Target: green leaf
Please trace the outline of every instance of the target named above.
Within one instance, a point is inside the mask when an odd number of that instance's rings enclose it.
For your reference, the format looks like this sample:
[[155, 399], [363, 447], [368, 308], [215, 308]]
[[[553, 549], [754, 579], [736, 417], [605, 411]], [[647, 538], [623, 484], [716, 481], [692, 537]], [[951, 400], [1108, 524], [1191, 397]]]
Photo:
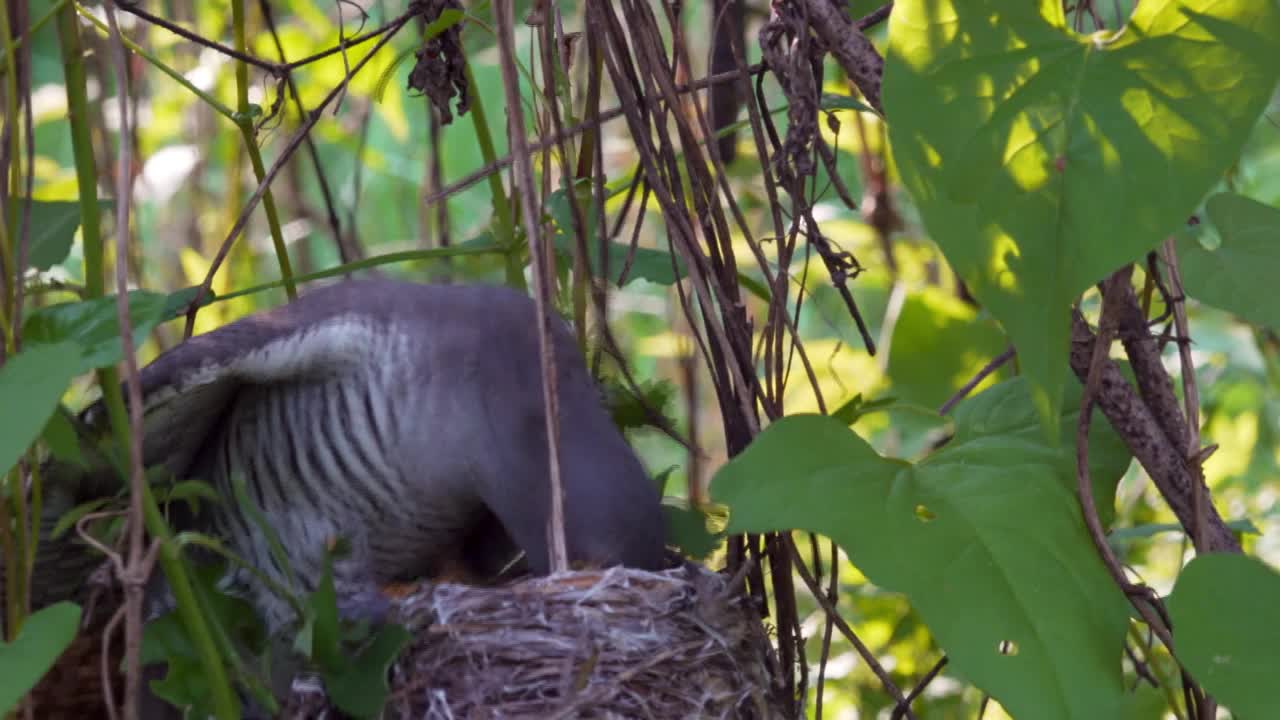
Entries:
[[823, 93], [820, 99], [820, 109], [824, 111], [836, 111], [845, 110], [863, 112], [875, 114], [875, 110], [868, 105], [852, 97], [844, 95], [829, 93]]
[[[1017, 718], [1119, 718], [1122, 692], [1120, 653], [1128, 616], [1126, 603], [1097, 556], [1084, 527], [1066, 469], [1068, 452], [1052, 447], [1039, 427], [1020, 418], [1033, 417], [1025, 387], [1015, 393], [1007, 382], [980, 395], [957, 412], [958, 433], [950, 444], [918, 465], [882, 457], [838, 420], [817, 416], [790, 416], [770, 426], [741, 454], [722, 468], [713, 481], [714, 499], [731, 507], [728, 534], [796, 529], [821, 533], [835, 540], [875, 585], [906, 594], [950, 657], [954, 672], [989, 692]], [[1001, 653], [1008, 641], [1017, 654]]]
[[317, 587], [308, 597], [308, 621], [304, 630], [305, 637], [299, 649], [304, 651], [325, 673], [337, 673], [342, 669], [344, 657], [341, 651], [341, 638], [336, 600], [336, 592], [332, 570], [332, 553], [326, 553], [322, 574]]
[[[90, 300], [58, 304], [33, 310], [25, 320], [23, 328], [24, 337], [28, 343], [42, 345], [71, 342], [79, 346], [79, 352], [71, 353], [79, 358], [78, 371], [85, 372], [115, 364], [124, 358], [120, 341], [115, 295]], [[129, 292], [129, 309], [135, 344], [141, 344], [156, 325], [176, 317], [183, 312], [195, 295], [196, 288], [192, 287], [169, 294], [138, 290]]]
[[387, 676], [389, 668], [411, 638], [409, 632], [397, 623], [381, 626], [373, 639], [355, 654], [341, 673], [334, 675], [325, 674], [325, 687], [330, 697], [341, 710], [357, 718], [376, 718], [384, 706], [389, 690]]
[[148, 664], [162, 662], [167, 664], [166, 676], [162, 679], [151, 681], [151, 687], [157, 696], [178, 707], [208, 703], [207, 683], [202, 682], [204, 674], [194, 648], [181, 621], [175, 612], [170, 612], [144, 625], [141, 652], [141, 661]]
[[344, 642], [338, 608], [332, 568], [333, 558], [346, 552], [345, 541], [341, 541], [338, 547], [326, 555], [321, 578], [316, 590], [308, 596], [308, 617], [295, 643], [295, 648], [309, 657], [321, 673], [328, 695], [338, 707], [348, 714], [358, 718], [374, 718], [382, 711], [388, 693], [387, 670], [410, 639], [409, 632], [396, 623], [380, 626], [373, 638], [353, 649], [350, 642]]
[[64, 342], [46, 345], [28, 344], [22, 351], [8, 359], [0, 369], [0, 398], [4, 399], [0, 407], [0, 476], [9, 471], [27, 449], [40, 435], [65, 390], [82, 367], [78, 359], [78, 348], [73, 344]]
[[865, 415], [889, 409], [897, 403], [897, 397], [888, 396], [869, 401], [864, 399], [863, 395], [859, 393], [829, 413], [830, 417], [837, 419], [847, 425], [852, 425]]
[[1114, 269], [1141, 256], [1178, 227], [1235, 158], [1271, 94], [1280, 71], [1280, 16], [1275, 3], [1252, 0], [1145, 0], [1123, 29], [1084, 36], [1070, 32], [1058, 0], [908, 0], [895, 4], [885, 68], [884, 100], [895, 161], [932, 237], [975, 296], [1001, 321], [1017, 347], [1020, 367], [1033, 381], [1035, 401], [1049, 437], [1054, 437], [1068, 355], [1070, 305], [1074, 298]]
[[70, 414], [65, 407], [57, 407], [50, 417], [43, 430], [41, 436], [48, 448], [52, 457], [73, 467], [83, 468], [88, 464], [81, 451], [80, 442]]
[[[1020, 463], [1032, 459], [1052, 464], [1055, 476], [1064, 488], [1076, 497], [1076, 467], [1075, 442], [1082, 389], [1078, 383], [1068, 384], [1059, 421], [1060, 435], [1057, 445], [1046, 444], [1036, 411], [1030, 401], [1029, 383], [1023, 376], [998, 384], [961, 403], [953, 415], [958, 430], [947, 448], [947, 461], [954, 462], [960, 457], [976, 464]], [[1115, 487], [1130, 465], [1132, 455], [1106, 419], [1096, 408], [1090, 428], [1088, 463], [1096, 507], [1104, 529], [1114, 521]]]
[[[31, 206], [28, 262], [30, 266], [43, 271], [64, 261], [68, 255], [73, 244], [75, 233], [81, 222], [80, 205], [79, 201], [46, 201], [34, 200]], [[20, 227], [21, 214], [24, 203], [22, 199], [10, 197], [8, 206], [13, 227]], [[101, 200], [99, 204], [100, 212], [107, 213], [113, 205], [110, 200]]]
[[1218, 231], [1222, 243], [1214, 250], [1206, 249], [1189, 231], [1178, 233], [1177, 248], [1184, 287], [1189, 295], [1200, 301], [1228, 311], [1252, 323], [1271, 328], [1280, 328], [1280, 305], [1274, 302], [1275, 280], [1280, 273], [1280, 209], [1235, 194], [1221, 193], [1210, 198], [1207, 204], [1208, 214]]
[[696, 560], [703, 560], [716, 550], [724, 541], [724, 533], [710, 531], [708, 524], [708, 515], [699, 510], [689, 507], [687, 503], [673, 504], [674, 499], [665, 499], [662, 508], [664, 513], [667, 531], [667, 542], [678, 547], [683, 554]]
[[651, 410], [672, 425], [676, 424], [672, 417], [671, 406], [676, 395], [676, 386], [667, 380], [643, 380], [638, 383], [636, 388], [640, 393], [640, 398], [626, 385], [617, 378], [606, 376], [600, 384], [605, 403], [615, 425], [625, 431], [654, 425], [654, 419], [650, 414]]
[[1172, 622], [1177, 656], [1206, 690], [1242, 718], [1280, 718], [1280, 693], [1276, 686], [1277, 669], [1280, 665], [1280, 573], [1256, 558], [1231, 554], [1213, 554], [1195, 557], [1183, 570], [1167, 603]]
[[[213, 717], [215, 713], [206, 671], [178, 611], [172, 610], [145, 624], [140, 652], [143, 664], [162, 663], [166, 665], [165, 678], [151, 681], [151, 687], [155, 694], [177, 708], [188, 708], [186, 717]], [[235, 643], [235, 650], [257, 655], [265, 651], [268, 637], [265, 626], [252, 605], [243, 599], [230, 594], [219, 587], [226, 569], [226, 563], [214, 562], [188, 565], [193, 587], [201, 601], [207, 622], [216, 627]], [[241, 683], [252, 680], [232, 668], [231, 676], [240, 678]], [[233, 666], [240, 661], [236, 657], [225, 657]]]
[[220, 503], [221, 498], [214, 487], [210, 483], [200, 480], [188, 480], [177, 482], [167, 486], [167, 491], [160, 490], [157, 494], [162, 501], [170, 503], [184, 501], [193, 512], [197, 509], [201, 500], [214, 504]]
[[[1008, 340], [999, 326], [988, 317], [979, 319], [976, 309], [939, 288], [930, 288], [907, 298], [894, 327], [888, 367], [894, 395], [905, 401], [937, 408], [994, 358], [1008, 347]], [[1002, 370], [993, 374], [989, 384], [1008, 371]]]
[[75, 506], [62, 515], [57, 521], [50, 533], [51, 538], [60, 538], [82, 518], [91, 513], [96, 512], [111, 502], [113, 498], [98, 498]]
[[28, 617], [12, 643], [0, 643], [0, 716], [7, 715], [53, 665], [76, 636], [81, 616], [80, 606], [67, 602], [61, 602], [39, 610]]

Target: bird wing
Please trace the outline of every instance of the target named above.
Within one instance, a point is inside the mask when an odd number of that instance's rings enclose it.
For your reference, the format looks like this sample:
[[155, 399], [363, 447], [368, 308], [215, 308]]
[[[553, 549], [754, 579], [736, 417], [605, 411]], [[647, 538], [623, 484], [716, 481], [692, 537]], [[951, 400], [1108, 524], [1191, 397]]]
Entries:
[[[246, 385], [297, 382], [339, 374], [369, 360], [370, 350], [385, 333], [383, 318], [343, 302], [340, 294], [322, 291], [307, 295], [288, 305], [251, 315], [186, 341], [165, 352], [140, 372], [144, 422], [144, 463], [149, 467], [162, 465], [180, 476], [189, 466], [195, 456], [216, 432], [238, 391]], [[89, 407], [82, 416], [95, 435], [105, 435], [108, 423], [106, 409], [100, 401]]]

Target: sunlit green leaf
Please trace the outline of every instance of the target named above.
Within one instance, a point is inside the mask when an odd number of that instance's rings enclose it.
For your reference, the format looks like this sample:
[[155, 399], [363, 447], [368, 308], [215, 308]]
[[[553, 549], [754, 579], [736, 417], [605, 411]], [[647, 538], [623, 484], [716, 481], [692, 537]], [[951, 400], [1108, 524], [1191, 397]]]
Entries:
[[[1063, 488], [1076, 495], [1076, 435], [1082, 389], [1077, 382], [1067, 385], [1060, 417], [1059, 443], [1055, 446], [1046, 446], [1037, 414], [1030, 400], [1029, 383], [1023, 376], [995, 385], [960, 404], [954, 414], [956, 433], [943, 455], [952, 463], [961, 458], [971, 458], [978, 463], [1022, 462], [1034, 458], [1053, 463]], [[1096, 408], [1090, 427], [1088, 448], [1089, 472], [1098, 514], [1104, 528], [1110, 525], [1114, 518], [1115, 488], [1131, 462], [1131, 455], [1123, 442]], [[1017, 450], [1010, 459], [1007, 454], [1011, 448]]]
[[837, 541], [852, 561], [876, 585], [906, 594], [952, 660], [949, 669], [989, 692], [1017, 717], [1058, 718], [1119, 718], [1122, 694], [1120, 651], [1128, 616], [1125, 602], [1102, 565], [1086, 533], [1074, 492], [1068, 452], [1050, 445], [1035, 422], [1025, 393], [1006, 383], [987, 391], [957, 412], [957, 437], [917, 466], [882, 457], [838, 420], [816, 416], [790, 416], [772, 425], [718, 473], [713, 482], [714, 498], [730, 507], [730, 533], [800, 529], [821, 533]]
[[885, 72], [884, 100], [894, 158], [930, 232], [976, 298], [1002, 322], [1018, 349], [1020, 369], [1033, 380], [1036, 404], [1052, 438], [1066, 373], [1070, 304], [1077, 295], [1116, 268], [1141, 256], [1180, 225], [1235, 158], [1274, 89], [1280, 68], [1280, 13], [1274, 3], [1251, 0], [1153, 0], [1142, 2], [1125, 28], [1083, 36], [1070, 31], [1058, 0], [911, 0], [894, 4]]
[[[999, 326], [988, 317], [980, 319], [975, 309], [942, 289], [931, 288], [913, 294], [904, 302], [893, 331], [888, 370], [893, 383], [893, 393], [905, 401], [938, 408], [983, 367], [1007, 348], [1008, 340]], [[992, 374], [986, 384], [993, 382], [1009, 372], [1007, 367]]]

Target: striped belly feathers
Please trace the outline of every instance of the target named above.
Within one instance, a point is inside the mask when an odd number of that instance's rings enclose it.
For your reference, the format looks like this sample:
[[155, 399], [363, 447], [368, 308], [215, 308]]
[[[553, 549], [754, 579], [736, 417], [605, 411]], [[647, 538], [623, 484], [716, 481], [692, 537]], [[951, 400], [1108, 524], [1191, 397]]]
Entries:
[[[222, 428], [213, 468], [194, 468], [193, 475], [212, 478], [223, 505], [214, 520], [217, 531], [235, 551], [276, 582], [288, 586], [291, 573], [299, 579], [304, 592], [313, 589], [320, 578], [327, 543], [341, 536], [352, 542], [355, 562], [373, 583], [431, 574], [439, 553], [451, 545], [451, 535], [467, 513], [432, 513], [432, 506], [444, 499], [433, 496], [433, 484], [406, 475], [398, 459], [402, 431], [397, 422], [401, 405], [412, 402], [412, 393], [388, 367], [396, 363], [385, 354], [379, 363], [367, 363], [343, 374], [245, 388], [240, 392]], [[237, 501], [232, 482], [242, 478], [247, 495], [283, 545], [289, 567], [280, 567], [260, 526]], [[255, 582], [253, 593], [274, 628], [288, 619], [288, 607]], [[453, 522], [434, 522], [438, 514]]]

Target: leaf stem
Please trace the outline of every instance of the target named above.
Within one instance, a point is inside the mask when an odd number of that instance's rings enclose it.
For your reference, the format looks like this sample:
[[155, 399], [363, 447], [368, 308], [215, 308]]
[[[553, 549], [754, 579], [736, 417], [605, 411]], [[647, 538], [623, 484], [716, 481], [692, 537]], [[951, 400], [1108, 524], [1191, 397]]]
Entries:
[[[242, 135], [257, 181], [262, 184], [266, 178], [266, 169], [255, 137], [255, 116], [248, 100], [248, 65], [243, 59], [236, 59], [235, 73], [237, 100], [236, 123]], [[273, 194], [268, 186], [264, 191], [261, 201], [267, 221], [286, 294], [289, 300], [296, 300], [297, 292], [287, 248], [285, 243]], [[244, 0], [232, 0], [235, 47], [242, 55], [247, 54], [247, 39]]]
[[[522, 247], [517, 238], [510, 201], [504, 187], [500, 173], [492, 173], [488, 177], [494, 211], [493, 219], [499, 244], [504, 247], [506, 282], [509, 286], [522, 290], [526, 289], [521, 258]], [[497, 155], [486, 117], [483, 100], [469, 62], [466, 69], [471, 104], [469, 112], [472, 118], [475, 134], [484, 160], [487, 166], [497, 162]]]

